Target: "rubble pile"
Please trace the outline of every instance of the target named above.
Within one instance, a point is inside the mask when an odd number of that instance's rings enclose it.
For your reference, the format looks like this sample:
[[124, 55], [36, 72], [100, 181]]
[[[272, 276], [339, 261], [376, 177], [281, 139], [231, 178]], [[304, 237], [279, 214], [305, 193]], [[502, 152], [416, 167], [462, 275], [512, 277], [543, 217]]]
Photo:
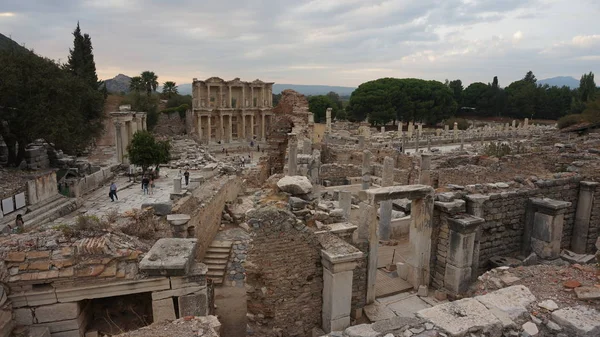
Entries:
[[217, 167], [210, 165], [219, 162], [208, 152], [207, 147], [197, 144], [194, 140], [180, 137], [175, 137], [172, 142], [171, 157], [172, 160], [168, 163], [168, 166], [173, 169], [189, 169], [193, 170], [206, 169], [208, 165], [211, 170]]

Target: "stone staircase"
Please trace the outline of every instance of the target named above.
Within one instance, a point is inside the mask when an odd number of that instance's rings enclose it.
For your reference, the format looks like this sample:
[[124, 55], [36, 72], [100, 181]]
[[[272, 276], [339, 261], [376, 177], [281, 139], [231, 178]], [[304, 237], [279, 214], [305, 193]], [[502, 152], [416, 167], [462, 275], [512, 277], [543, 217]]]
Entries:
[[210, 245], [206, 252], [203, 263], [207, 265], [208, 268], [207, 277], [212, 280], [214, 284], [222, 284], [227, 270], [227, 266], [232, 248], [233, 241], [214, 240]]
[[[17, 214], [23, 214], [23, 219], [27, 230], [41, 226], [76, 210], [78, 207], [76, 199], [68, 198], [58, 194], [47, 200], [42, 204], [28, 207], [15, 212], [5, 217], [0, 220], [0, 231], [2, 231], [7, 224], [13, 225]], [[25, 210], [28, 212], [24, 214]]]

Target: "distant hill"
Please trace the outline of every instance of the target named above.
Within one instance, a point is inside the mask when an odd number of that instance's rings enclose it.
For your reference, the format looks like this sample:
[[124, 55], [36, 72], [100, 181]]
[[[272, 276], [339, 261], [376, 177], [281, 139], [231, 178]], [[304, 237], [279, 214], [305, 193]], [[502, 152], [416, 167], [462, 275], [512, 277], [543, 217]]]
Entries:
[[559, 77], [555, 77], [546, 79], [538, 80], [537, 83], [543, 85], [547, 84], [550, 86], [559, 86], [557, 87], [567, 86], [571, 88], [572, 89], [578, 88], [580, 83], [579, 84], [580, 81], [572, 77], [568, 76], [557, 76]]
[[[282, 90], [291, 89], [305, 95], [324, 95], [331, 91], [338, 93], [341, 96], [348, 96], [357, 88], [351, 87], [317, 85], [306, 85], [284, 84], [279, 84], [275, 83], [273, 87], [273, 94], [279, 94]], [[128, 75], [120, 74], [111, 79], [105, 80], [107, 90], [112, 93], [128, 92], [131, 79]], [[192, 84], [190, 83], [177, 84], [179, 94], [184, 95], [192, 95]], [[162, 92], [162, 86], [158, 86], [157, 92]]]
[[10, 38], [2, 34], [0, 34], [0, 50], [8, 50], [12, 48], [16, 48], [17, 50], [26, 51], [30, 51]]
[[111, 79], [105, 80], [105, 84], [108, 92], [113, 93], [117, 93], [125, 92], [125, 93], [129, 92], [129, 87], [131, 79], [129, 76], [122, 74], [118, 74], [118, 75]]
[[279, 84], [275, 83], [273, 87], [273, 93], [277, 94], [286, 89], [291, 89], [305, 95], [323, 95], [328, 93], [332, 91], [337, 93], [341, 96], [348, 96], [357, 88], [353, 87], [330, 86], [320, 85], [307, 85], [285, 84]]

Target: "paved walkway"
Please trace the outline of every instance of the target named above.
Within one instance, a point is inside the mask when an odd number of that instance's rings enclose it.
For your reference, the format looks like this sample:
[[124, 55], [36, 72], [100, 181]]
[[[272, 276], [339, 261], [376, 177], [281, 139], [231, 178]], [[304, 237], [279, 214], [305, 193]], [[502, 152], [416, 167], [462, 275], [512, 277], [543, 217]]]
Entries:
[[[170, 201], [170, 194], [173, 190], [173, 178], [178, 176], [180, 170], [174, 169], [162, 168], [159, 179], [155, 181], [155, 186], [152, 190], [152, 194], [144, 194], [141, 185], [141, 180], [139, 176], [136, 182], [130, 182], [128, 177], [119, 176], [115, 180], [118, 190], [117, 195], [119, 199], [112, 202], [108, 195], [110, 183], [88, 194], [83, 197], [84, 201], [83, 206], [62, 218], [55, 220], [53, 224], [68, 223], [73, 222], [78, 215], [94, 215], [100, 218], [112, 210], [116, 210], [121, 214], [135, 208], [139, 209], [143, 203], [158, 203]], [[191, 176], [201, 176], [207, 174], [206, 172], [196, 171], [190, 171]], [[186, 188], [182, 178], [182, 188]]]

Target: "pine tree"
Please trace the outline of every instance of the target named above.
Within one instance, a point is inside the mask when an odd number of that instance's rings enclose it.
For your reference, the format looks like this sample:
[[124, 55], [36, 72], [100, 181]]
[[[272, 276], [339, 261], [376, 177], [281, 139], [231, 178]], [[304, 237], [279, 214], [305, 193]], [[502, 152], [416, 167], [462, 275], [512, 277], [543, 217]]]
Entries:
[[71, 71], [75, 75], [85, 80], [92, 88], [96, 89], [100, 88], [96, 72], [96, 68], [93, 53], [93, 49], [90, 36], [87, 34], [82, 35], [79, 23], [78, 21], [76, 28], [73, 33], [74, 39], [74, 45], [73, 49], [70, 49], [70, 54], [68, 58], [67, 69]]

